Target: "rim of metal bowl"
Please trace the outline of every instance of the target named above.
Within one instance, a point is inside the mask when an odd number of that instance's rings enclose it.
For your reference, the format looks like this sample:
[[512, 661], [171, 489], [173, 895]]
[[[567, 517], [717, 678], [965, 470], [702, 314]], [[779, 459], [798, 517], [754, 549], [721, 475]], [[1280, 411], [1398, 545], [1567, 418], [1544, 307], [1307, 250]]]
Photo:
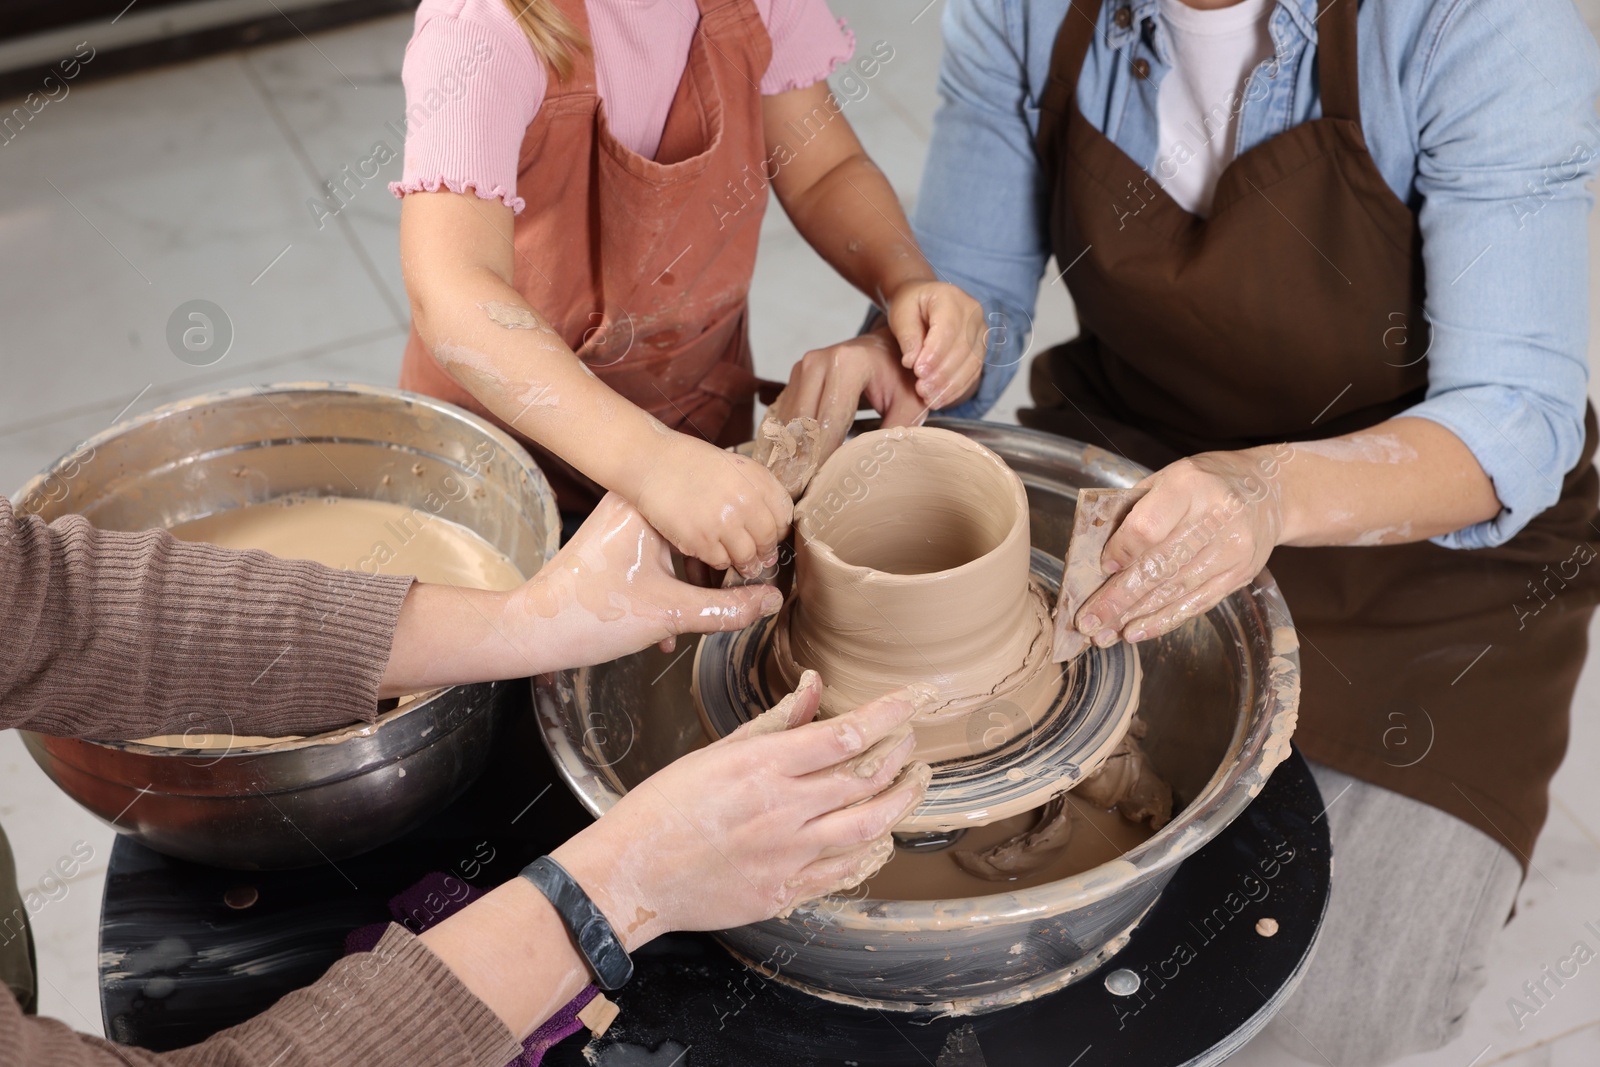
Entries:
[[[1300, 695], [1300, 657], [1291, 615], [1274, 578], [1264, 569], [1250, 585], [1234, 593], [1205, 617], [1249, 652], [1238, 657], [1241, 696], [1255, 690], [1254, 705], [1241, 715], [1223, 759], [1201, 792], [1160, 831], [1122, 856], [1072, 877], [1031, 888], [972, 897], [916, 901], [831, 896], [798, 907], [784, 922], [866, 931], [905, 930], [932, 931], [1043, 918], [1077, 908], [1170, 871], [1243, 812], [1290, 750]], [[550, 689], [573, 691], [573, 670], [535, 678], [535, 709], [543, 742], [565, 784], [592, 814], [599, 817], [622, 797], [599, 763], [568, 732], [569, 725], [552, 705], [557, 696]], [[966, 419], [938, 418], [928, 424], [958, 430], [1004, 457], [1007, 450], [996, 442], [1027, 444], [1034, 458], [1073, 464], [1113, 486], [1130, 487], [1151, 471], [1105, 450], [1043, 431]], [[856, 425], [857, 431], [877, 425], [863, 422]]]
[[[372, 397], [427, 409], [440, 416], [473, 426], [516, 461], [518, 472], [540, 502], [546, 533], [543, 560], [548, 563], [559, 547], [561, 523], [552, 488], [532, 456], [511, 434], [475, 413], [437, 398], [397, 388], [352, 382], [310, 380], [230, 388], [172, 401], [118, 422], [83, 441], [33, 476], [12, 496], [13, 505], [20, 505], [85, 449], [97, 449], [134, 430], [188, 414], [194, 410], [237, 400], [289, 394], [321, 393]], [[154, 757], [204, 757], [218, 760], [266, 755], [340, 743], [353, 738], [371, 736], [390, 723], [411, 714], [453, 686], [418, 693], [409, 703], [382, 713], [372, 722], [357, 722], [317, 734], [263, 745], [230, 747], [225, 749], [154, 746], [130, 740], [79, 740], [87, 744]]]

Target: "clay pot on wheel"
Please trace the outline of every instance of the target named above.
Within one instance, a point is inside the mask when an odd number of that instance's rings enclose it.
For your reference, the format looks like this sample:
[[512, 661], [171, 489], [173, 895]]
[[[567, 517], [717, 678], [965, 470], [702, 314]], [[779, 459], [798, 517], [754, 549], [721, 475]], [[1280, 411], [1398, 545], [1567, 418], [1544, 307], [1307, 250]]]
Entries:
[[1027, 498], [1020, 478], [993, 452], [959, 433], [925, 427], [870, 431], [844, 444], [820, 469], [795, 511], [796, 552], [794, 592], [774, 628], [773, 661], [787, 689], [807, 667], [819, 671], [825, 685], [822, 714], [839, 714], [912, 681], [927, 681], [939, 688], [940, 702], [914, 720], [918, 758], [931, 761], [967, 756], [1006, 744], [1044, 715], [1061, 684], [1060, 668], [1050, 662], [1050, 617], [1046, 592], [1030, 579], [1030, 539]]

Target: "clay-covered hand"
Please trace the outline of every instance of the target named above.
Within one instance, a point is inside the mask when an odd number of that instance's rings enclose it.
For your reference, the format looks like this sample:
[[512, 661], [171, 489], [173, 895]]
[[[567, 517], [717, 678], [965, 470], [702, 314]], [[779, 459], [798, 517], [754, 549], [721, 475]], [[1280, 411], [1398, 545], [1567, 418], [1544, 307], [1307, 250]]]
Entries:
[[680, 758], [633, 789], [606, 816], [552, 853], [603, 910], [629, 949], [672, 930], [713, 930], [769, 919], [807, 900], [851, 888], [875, 872], [893, 853], [889, 830], [921, 802], [931, 773], [925, 763], [908, 764], [914, 742], [907, 724], [913, 713], [933, 700], [932, 688], [912, 685], [831, 720], [813, 721], [822, 690], [815, 674], [808, 672], [795, 692], [780, 705], [728, 737]]
[[789, 530], [793, 501], [771, 472], [759, 463], [687, 435], [675, 433], [664, 437], [656, 456], [640, 460], [649, 464], [640, 478], [633, 500], [649, 522], [683, 554], [699, 560], [715, 570], [733, 569], [752, 578], [776, 560], [778, 544]]
[[1120, 637], [1133, 641], [1159, 636], [1204, 612], [1253, 579], [1262, 569], [1283, 534], [1283, 511], [1276, 459], [1266, 450], [1204, 453], [1177, 461], [1138, 483], [1150, 490], [1132, 509], [1104, 548], [1101, 567], [1112, 575], [1082, 606], [1075, 621], [1079, 631], [1104, 648]]
[[769, 410], [785, 421], [805, 415], [816, 419], [822, 427], [817, 452], [819, 461], [824, 461], [845, 439], [863, 400], [882, 416], [884, 427], [918, 425], [925, 420], [929, 407], [918, 394], [916, 373], [902, 365], [899, 347], [886, 325], [829, 347], [809, 351], [792, 367], [788, 385]]
[[508, 596], [501, 631], [509, 637], [531, 634], [530, 662], [571, 667], [602, 663], [656, 644], [669, 652], [677, 634], [739, 630], [781, 607], [781, 594], [769, 585], [709, 590], [676, 579], [669, 546], [634, 507], [614, 493], [608, 493], [574, 536], [536, 576]]
[[916, 391], [926, 407], [938, 410], [968, 400], [978, 385], [986, 353], [988, 333], [981, 305], [957, 286], [933, 280], [903, 284], [889, 301], [888, 322], [901, 350], [903, 366], [916, 374]]

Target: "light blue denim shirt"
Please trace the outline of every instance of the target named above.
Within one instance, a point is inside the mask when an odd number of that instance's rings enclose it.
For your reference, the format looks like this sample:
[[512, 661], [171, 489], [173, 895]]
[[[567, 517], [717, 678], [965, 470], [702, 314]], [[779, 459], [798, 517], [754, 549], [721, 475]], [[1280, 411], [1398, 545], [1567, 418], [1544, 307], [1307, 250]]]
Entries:
[[[1432, 326], [1426, 398], [1405, 413], [1434, 420], [1462, 438], [1492, 480], [1504, 509], [1495, 519], [1434, 539], [1445, 546], [1467, 548], [1500, 545], [1558, 498], [1562, 479], [1581, 454], [1587, 381], [1588, 189], [1600, 158], [1600, 128], [1593, 109], [1600, 78], [1595, 40], [1568, 0], [1362, 0], [1358, 18], [1361, 118], [1370, 150], [1389, 187], [1419, 214], [1427, 285], [1425, 313]], [[949, 414], [980, 415], [994, 403], [1026, 355], [1038, 286], [1049, 254], [1045, 192], [1033, 145], [1053, 45], [1070, 0], [951, 0], [945, 13], [939, 110], [915, 216], [916, 234], [940, 274], [980, 299], [994, 328], [978, 395]], [[1085, 116], [1146, 170], [1156, 174], [1159, 86], [1172, 67], [1159, 0], [1132, 0], [1129, 27], [1114, 24], [1117, 0], [1106, 0], [1077, 88]], [[1278, 0], [1268, 23], [1277, 54], [1251, 73], [1237, 114], [1239, 153], [1321, 113], [1315, 60], [1316, 0]], [[1136, 57], [1149, 62], [1149, 78], [1140, 81], [1130, 69]]]

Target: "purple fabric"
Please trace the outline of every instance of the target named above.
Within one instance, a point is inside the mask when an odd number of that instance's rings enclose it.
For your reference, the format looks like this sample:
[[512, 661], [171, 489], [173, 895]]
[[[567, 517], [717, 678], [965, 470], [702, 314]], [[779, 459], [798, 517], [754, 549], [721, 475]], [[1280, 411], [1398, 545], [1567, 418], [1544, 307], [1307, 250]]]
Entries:
[[[391, 900], [389, 906], [394, 922], [405, 926], [414, 933], [421, 933], [485, 894], [458, 877], [440, 872], [432, 872]], [[600, 991], [591, 983], [525, 1040], [522, 1054], [508, 1063], [506, 1067], [539, 1067], [544, 1053], [566, 1038], [584, 1028], [576, 1016]], [[375, 923], [353, 930], [345, 940], [345, 954], [369, 951], [375, 948], [389, 924]]]
[[524, 1043], [524, 1054], [507, 1067], [538, 1067], [544, 1053], [569, 1036], [583, 1029], [584, 1025], [578, 1018], [578, 1014], [600, 991], [592, 984], [587, 986], [566, 1005], [531, 1034]]

